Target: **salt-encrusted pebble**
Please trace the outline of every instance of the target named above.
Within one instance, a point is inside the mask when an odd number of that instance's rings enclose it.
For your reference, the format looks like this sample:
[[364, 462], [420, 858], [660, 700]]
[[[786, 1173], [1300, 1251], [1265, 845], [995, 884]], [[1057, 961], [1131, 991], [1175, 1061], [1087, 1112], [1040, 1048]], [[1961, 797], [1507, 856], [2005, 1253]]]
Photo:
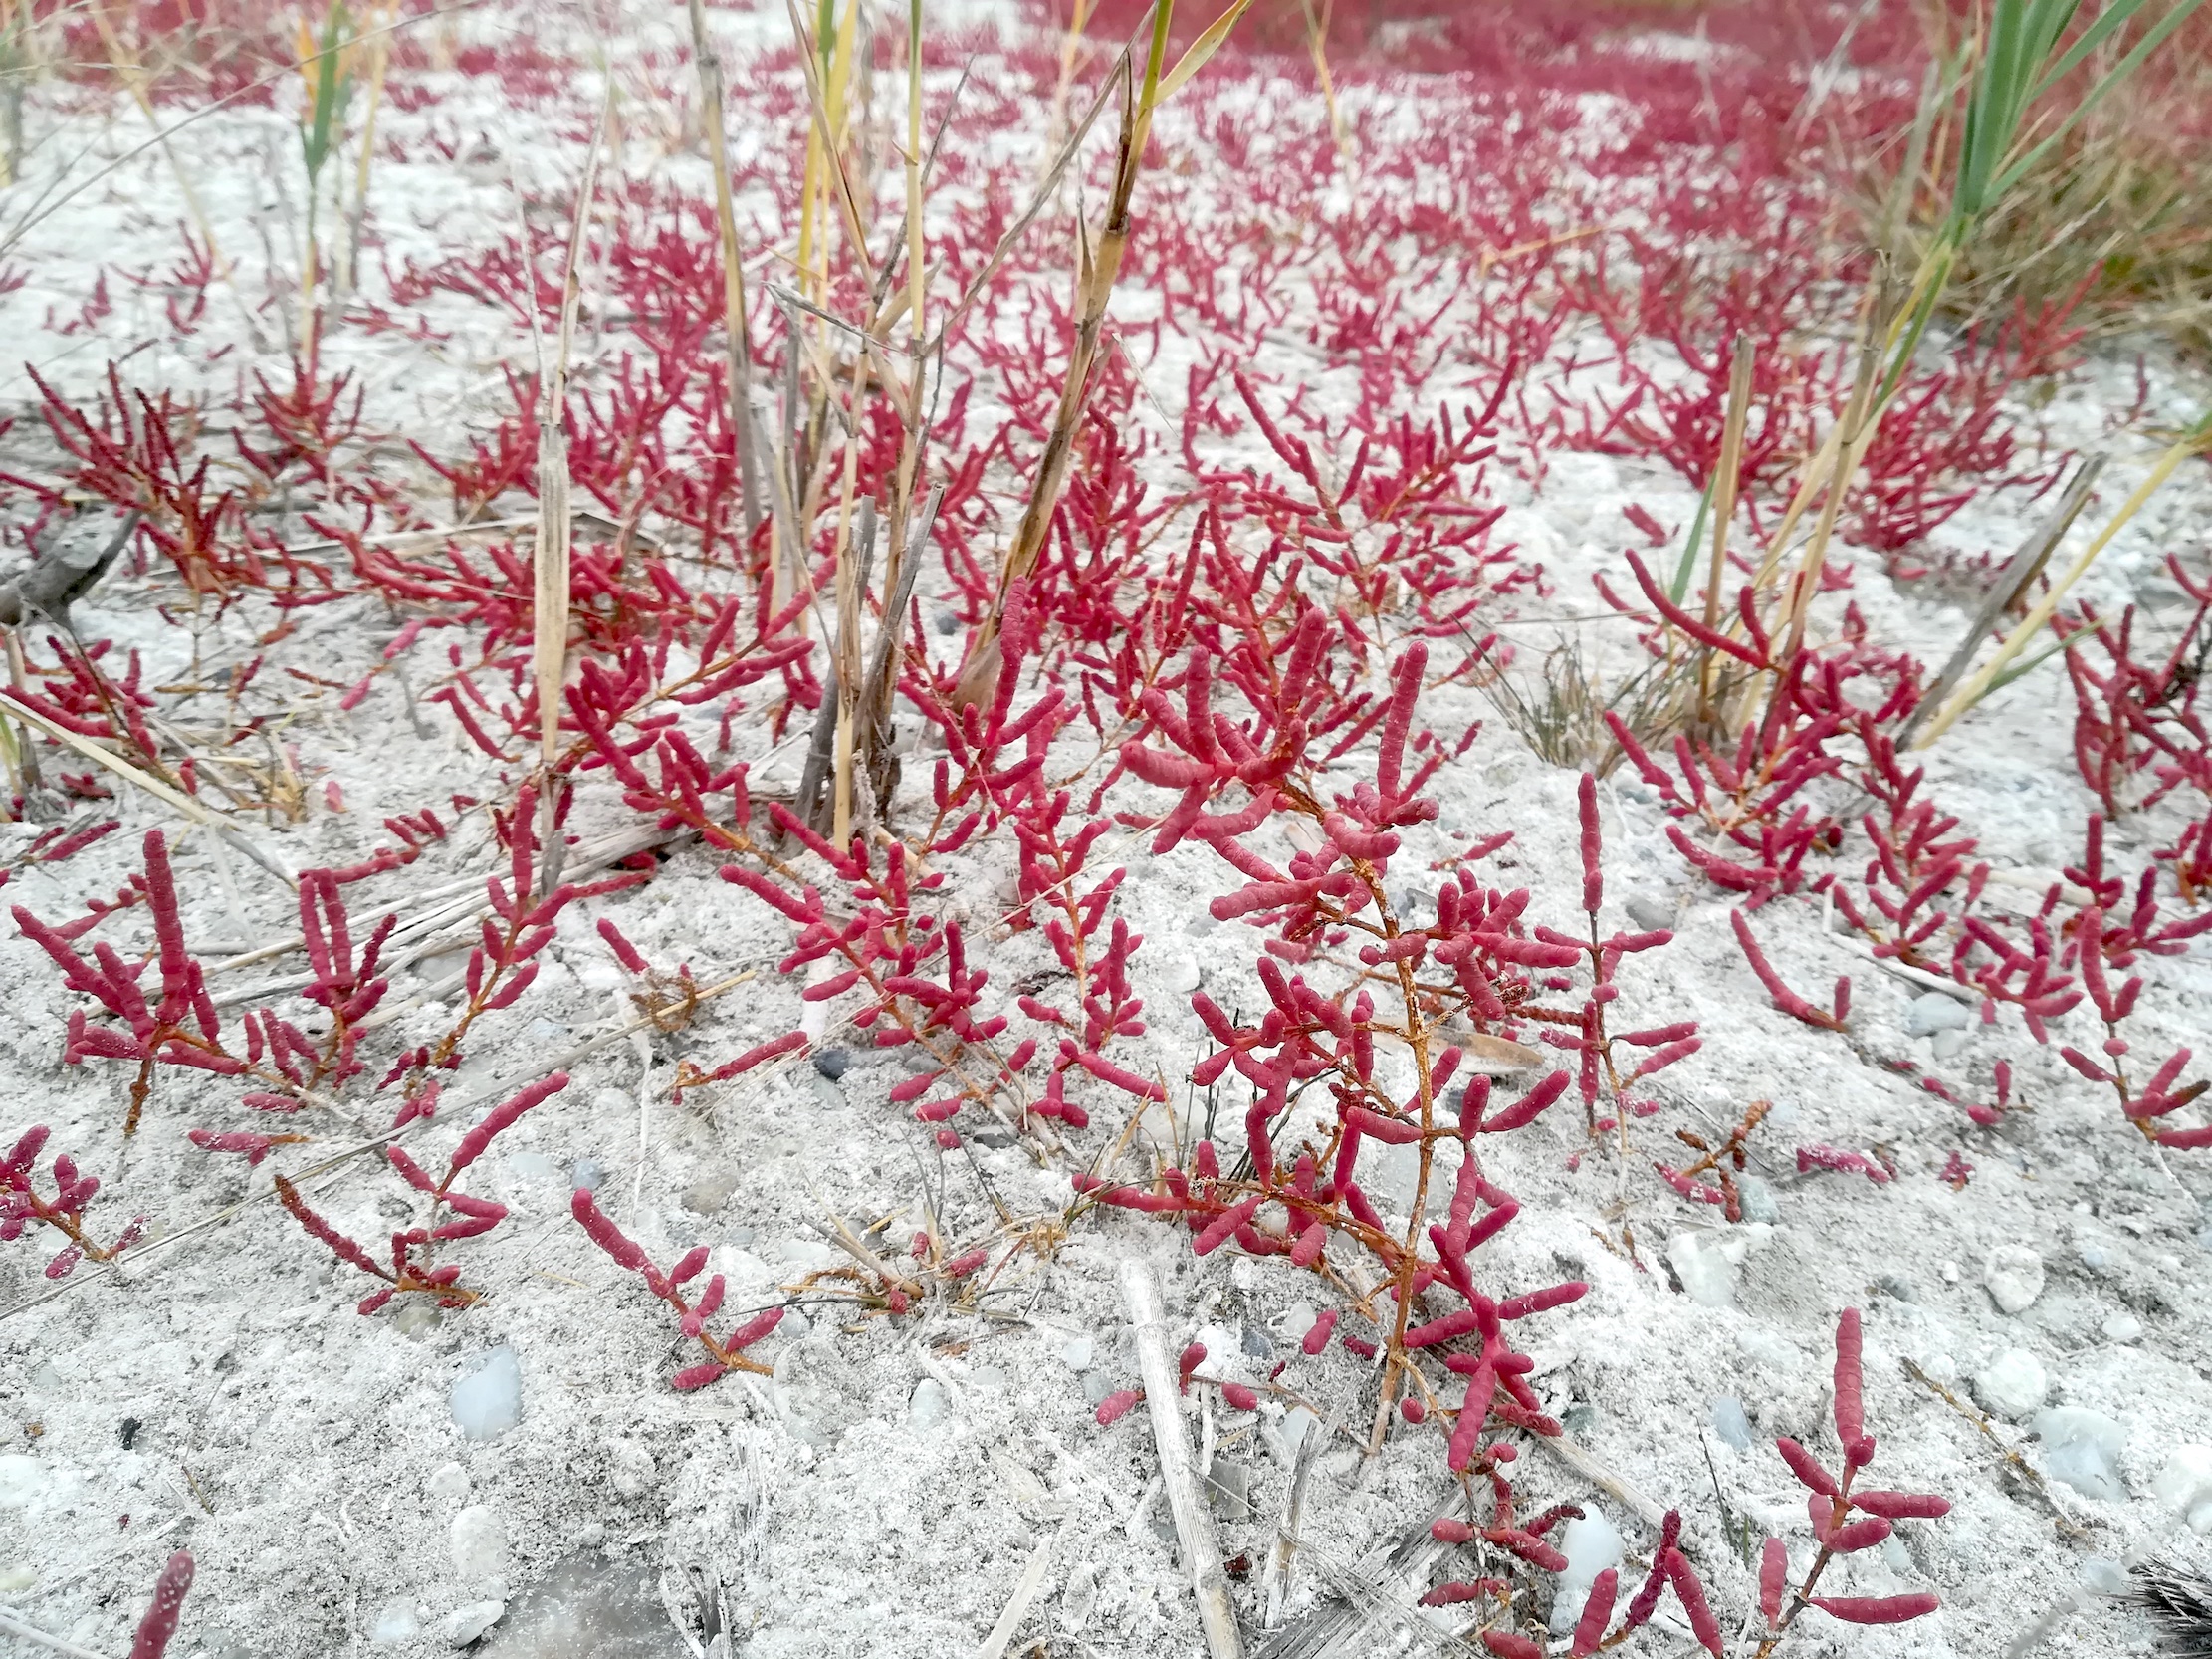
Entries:
[[2173, 1448], [2152, 1487], [2152, 1496], [2181, 1515], [2193, 1531], [2201, 1535], [2212, 1533], [2212, 1445], [2184, 1444]]
[[505, 1602], [501, 1600], [487, 1600], [462, 1606], [440, 1620], [436, 1631], [438, 1638], [452, 1648], [465, 1648], [476, 1642], [505, 1612]]
[[487, 1442], [514, 1427], [521, 1417], [522, 1377], [515, 1349], [503, 1345], [489, 1351], [475, 1370], [455, 1382], [449, 1394], [451, 1415], [465, 1439]]
[[1685, 1293], [1694, 1303], [1711, 1307], [1726, 1307], [1734, 1303], [1734, 1268], [1716, 1235], [1686, 1231], [1671, 1236], [1666, 1245], [1666, 1259]]
[[2140, 1319], [2129, 1311], [2123, 1309], [2114, 1312], [2103, 1321], [2101, 1331], [2106, 1340], [2116, 1343], [2131, 1343], [2142, 1336], [2144, 1327]]
[[469, 1505], [456, 1514], [450, 1528], [449, 1551], [456, 1576], [471, 1587], [494, 1586], [504, 1595], [508, 1548], [505, 1528], [495, 1510], [487, 1504]]
[[1733, 1395], [1720, 1395], [1711, 1401], [1711, 1422], [1714, 1433], [1729, 1447], [1739, 1452], [1752, 1450], [1758, 1441], [1740, 1399]]
[[1944, 993], [1931, 991], [1914, 998], [1908, 1007], [1906, 1025], [1908, 1034], [1915, 1037], [1931, 1036], [1939, 1032], [1965, 1030], [1971, 1014], [1965, 1004]]
[[2012, 1419], [2021, 1419], [2042, 1408], [2049, 1394], [2050, 1380], [2044, 1365], [2032, 1354], [2021, 1348], [2009, 1348], [1997, 1355], [1974, 1379], [1974, 1390], [1983, 1405], [1997, 1415]]
[[378, 1610], [370, 1627], [368, 1638], [373, 1645], [388, 1646], [414, 1641], [421, 1635], [422, 1627], [416, 1601], [410, 1596], [398, 1596], [386, 1601]]
[[2030, 1425], [2043, 1444], [2044, 1473], [2089, 1498], [2115, 1503], [2125, 1502], [2128, 1493], [2119, 1473], [2119, 1459], [2125, 1443], [2125, 1429], [2111, 1417], [2081, 1407], [2052, 1407], [2037, 1413]]
[[2028, 1246], [2004, 1245], [1991, 1251], [1985, 1263], [1984, 1284], [2000, 1309], [2009, 1314], [2021, 1313], [2040, 1297], [2045, 1285], [2045, 1267], [2041, 1256]]
[[625, 1497], [638, 1498], [658, 1484], [658, 1471], [650, 1451], [639, 1441], [617, 1436], [607, 1443], [608, 1478], [615, 1491]]

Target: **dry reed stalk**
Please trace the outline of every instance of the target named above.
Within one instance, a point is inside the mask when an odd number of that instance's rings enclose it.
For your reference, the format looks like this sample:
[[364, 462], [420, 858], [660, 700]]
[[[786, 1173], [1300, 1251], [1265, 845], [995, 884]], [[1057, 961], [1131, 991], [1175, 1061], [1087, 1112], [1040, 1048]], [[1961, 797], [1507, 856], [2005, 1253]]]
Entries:
[[[378, 120], [389, 60], [390, 36], [381, 26], [366, 38], [370, 55], [366, 106], [345, 239], [341, 245], [342, 263], [332, 282], [340, 307], [354, 286], [376, 137]], [[369, 16], [381, 19], [386, 8], [380, 5], [370, 8]]]
[[751, 401], [752, 359], [748, 307], [735, 214], [727, 140], [724, 70], [707, 25], [702, 0], [688, 0], [695, 61], [700, 86], [703, 126], [715, 188], [717, 220], [724, 269], [726, 348], [731, 421], [741, 486], [741, 511], [749, 551], [763, 516]]
[[2057, 507], [2031, 531], [1992, 584], [1975, 618], [1940, 674], [1923, 694], [1916, 709], [1899, 732], [1899, 746], [1908, 748], [1918, 727], [1947, 699], [1995, 621], [2022, 598], [2087, 503], [2105, 464], [2104, 455], [2092, 456], [2079, 467]]
[[[1736, 503], [1756, 356], [1747, 334], [1739, 331], [1733, 342], [1729, 395], [1724, 420], [1721, 450], [1714, 479], [1709, 531], [1711, 542], [1703, 623], [1709, 631], [1717, 631], [1720, 617], [1721, 592], [1726, 574], [1726, 549]], [[1700, 652], [1698, 705], [1700, 724], [1711, 723], [1715, 662], [1711, 646]]]
[[[540, 720], [540, 887], [549, 893], [558, 880], [562, 843], [556, 829], [560, 795], [555, 776], [559, 753], [559, 719], [570, 609], [570, 477], [564, 421], [569, 359], [580, 294], [578, 274], [612, 98], [611, 79], [601, 106], [581, 179], [562, 274], [562, 303], [553, 356], [549, 360], [540, 342], [537, 476], [539, 507], [534, 558], [533, 665]], [[533, 270], [527, 224], [523, 227], [526, 267]], [[533, 332], [538, 332], [534, 305]]]
[[1989, 693], [2000, 674], [2053, 618], [2066, 594], [2090, 569], [2112, 540], [2184, 462], [2212, 447], [2212, 415], [2207, 416], [2169, 446], [2125, 502], [2012, 630], [1989, 662], [1966, 679], [1941, 706], [1913, 747], [1928, 749], [1953, 723]]
[[1334, 87], [1326, 49], [1326, 39], [1333, 17], [1333, 0], [1323, 0], [1317, 13], [1312, 0], [1299, 0], [1307, 27], [1309, 52], [1323, 97], [1334, 143], [1348, 170], [1354, 166], [1354, 160], [1348, 132]]
[[1105, 319], [1131, 229], [1131, 206], [1157, 108], [1210, 59], [1251, 2], [1236, 0], [1193, 42], [1171, 71], [1165, 65], [1174, 0], [1156, 0], [1142, 92], [1133, 90], [1126, 57], [1117, 70], [1123, 112], [1113, 186], [1095, 248], [1087, 224], [1078, 218], [1078, 262], [1075, 284], [1076, 336], [1053, 424], [1035, 474], [1024, 513], [1002, 565], [998, 591], [970, 644], [968, 659], [955, 690], [955, 706], [971, 706], [990, 700], [1001, 660], [998, 633], [1007, 587], [1032, 573], [1045, 545], [1087, 400]]
[[[1068, 27], [1064, 35], [1060, 55], [1060, 64], [1048, 119], [1045, 153], [1049, 158], [1062, 136], [1069, 96], [1083, 40], [1083, 34], [1096, 0], [1074, 0]], [[1051, 164], [1047, 161], [1039, 181], [1049, 174]]]
[[111, 64], [152, 129], [192, 219], [196, 231], [208, 249], [213, 266], [245, 308], [243, 298], [237, 294], [231, 266], [215, 237], [209, 220], [189, 175], [168, 142], [169, 130], [162, 127], [155, 113], [142, 66], [116, 30], [107, 10], [106, 0], [90, 0], [89, 8]]

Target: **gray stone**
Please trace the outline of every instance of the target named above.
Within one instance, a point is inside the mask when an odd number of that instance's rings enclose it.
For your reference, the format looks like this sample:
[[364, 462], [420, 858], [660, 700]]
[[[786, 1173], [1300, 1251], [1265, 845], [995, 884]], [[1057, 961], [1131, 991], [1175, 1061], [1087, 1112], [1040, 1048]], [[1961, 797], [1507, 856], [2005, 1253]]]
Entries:
[[1115, 1391], [1116, 1385], [1111, 1375], [1103, 1370], [1095, 1369], [1085, 1373], [1082, 1379], [1085, 1398], [1094, 1408]]
[[1274, 1350], [1273, 1342], [1263, 1327], [1247, 1322], [1242, 1329], [1240, 1347], [1244, 1355], [1256, 1358], [1266, 1358], [1271, 1356]]
[[734, 1192], [741, 1176], [734, 1168], [724, 1168], [709, 1171], [683, 1190], [680, 1200], [683, 1208], [696, 1214], [710, 1216], [719, 1213]]
[[1985, 1263], [1984, 1282], [1993, 1300], [2002, 1311], [2012, 1315], [2022, 1312], [2040, 1297], [2045, 1285], [2045, 1266], [2039, 1253], [2023, 1245], [2002, 1245], [1991, 1251]]
[[1675, 920], [1675, 904], [1650, 895], [1631, 895], [1625, 902], [1624, 908], [1629, 918], [1641, 931], [1672, 930]]
[[570, 1177], [573, 1188], [595, 1193], [604, 1183], [607, 1173], [604, 1165], [594, 1157], [579, 1158], [572, 1166]]
[[1930, 1040], [1930, 1048], [1933, 1058], [1946, 1061], [1955, 1059], [1968, 1047], [1969, 1033], [1962, 1029], [1946, 1029], [1934, 1033]]
[[1250, 1500], [1251, 1473], [1248, 1467], [1235, 1459], [1217, 1455], [1214, 1460], [1206, 1482], [1216, 1515], [1225, 1522], [1238, 1523], [1248, 1521], [1251, 1515]]
[[569, 1555], [515, 1599], [508, 1617], [479, 1652], [479, 1659], [688, 1659], [690, 1650], [670, 1622], [659, 1595], [657, 1575], [652, 1568], [635, 1560], [609, 1561], [594, 1552]]
[[832, 1082], [840, 1081], [851, 1064], [851, 1055], [848, 1049], [837, 1047], [817, 1051], [812, 1058], [812, 1064], [817, 1073]]

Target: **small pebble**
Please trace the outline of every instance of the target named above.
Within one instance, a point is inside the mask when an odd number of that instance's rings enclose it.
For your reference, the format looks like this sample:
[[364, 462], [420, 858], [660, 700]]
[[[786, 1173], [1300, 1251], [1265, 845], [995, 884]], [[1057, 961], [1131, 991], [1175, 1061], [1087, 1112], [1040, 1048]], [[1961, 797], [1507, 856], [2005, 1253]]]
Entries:
[[470, 1496], [472, 1489], [470, 1477], [460, 1463], [448, 1461], [433, 1471], [426, 1483], [426, 1490], [432, 1499], [448, 1504], [459, 1504]]
[[1772, 1225], [1780, 1222], [1780, 1208], [1777, 1196], [1771, 1185], [1759, 1176], [1747, 1174], [1736, 1179], [1742, 1215], [1745, 1221]]
[[684, 1189], [680, 1198], [683, 1208], [695, 1214], [710, 1216], [719, 1212], [734, 1192], [740, 1177], [736, 1170], [727, 1168], [710, 1171]]
[[1945, 1029], [1934, 1033], [1930, 1040], [1930, 1048], [1933, 1058], [1946, 1061], [1955, 1059], [1968, 1047], [1969, 1033], [1963, 1029]]
[[436, 1632], [438, 1638], [454, 1649], [468, 1647], [480, 1639], [505, 1613], [504, 1600], [488, 1600], [464, 1605], [439, 1621]]
[[1079, 1372], [1086, 1371], [1090, 1367], [1095, 1349], [1094, 1339], [1088, 1332], [1070, 1337], [1061, 1350], [1061, 1356], [1068, 1365]]
[[37, 1568], [27, 1563], [14, 1563], [0, 1568], [0, 1594], [18, 1595], [28, 1591], [37, 1584], [40, 1574]]
[[513, 1428], [521, 1417], [522, 1377], [518, 1358], [513, 1347], [503, 1345], [489, 1351], [477, 1368], [454, 1383], [449, 1396], [451, 1415], [465, 1438], [477, 1441], [489, 1441]]
[[449, 1544], [452, 1563], [457, 1577], [470, 1587], [494, 1587], [504, 1596], [508, 1549], [505, 1527], [491, 1505], [477, 1504], [464, 1507], [451, 1522]]
[[1080, 1632], [1091, 1616], [1096, 1604], [1098, 1577], [1097, 1568], [1090, 1561], [1081, 1561], [1072, 1569], [1058, 1596], [1058, 1623], [1062, 1632], [1072, 1636]]
[[1665, 1247], [1666, 1260], [1686, 1296], [1701, 1305], [1718, 1308], [1732, 1305], [1734, 1301], [1734, 1270], [1715, 1239], [1706, 1233], [1686, 1231], [1671, 1236]]
[[2140, 1319], [2131, 1312], [2123, 1309], [2113, 1313], [2103, 1321], [2101, 1331], [2106, 1340], [2116, 1343], [2132, 1343], [2142, 1336], [2144, 1327]]
[[2082, 1407], [2050, 1407], [2036, 1414], [2030, 1426], [2042, 1443], [2044, 1472], [2084, 1496], [2104, 1502], [2124, 1503], [2128, 1495], [2119, 1471], [2119, 1459], [2127, 1439], [2123, 1426], [2106, 1415]]
[[2173, 1448], [2151, 1488], [2152, 1496], [2183, 1517], [2192, 1530], [2200, 1535], [2212, 1533], [2212, 1445], [2184, 1444]]
[[1675, 907], [1673, 903], [1652, 896], [1639, 894], [1627, 899], [1624, 908], [1629, 918], [1641, 931], [1672, 930], [1675, 920]]
[[2002, 1245], [1991, 1251], [1985, 1263], [1984, 1284], [1999, 1308], [2007, 1314], [2018, 1314], [2034, 1304], [2045, 1288], [2045, 1268], [2041, 1255], [2029, 1247], [2018, 1245]]
[[2109, 1596], [2125, 1595], [2131, 1593], [2133, 1586], [2125, 1567], [2119, 1562], [2105, 1557], [2093, 1556], [2084, 1558], [2080, 1566], [2080, 1578], [2085, 1587], [2097, 1593]]
[[2050, 1378], [2044, 1366], [2034, 1355], [2019, 1347], [2002, 1351], [1974, 1379], [1974, 1392], [1984, 1406], [1995, 1414], [2012, 1419], [2022, 1419], [2043, 1408], [2049, 1394]]
[[520, 1179], [532, 1181], [553, 1181], [559, 1178], [560, 1171], [558, 1163], [547, 1154], [531, 1151], [518, 1151], [506, 1155], [505, 1166], [510, 1174]]
[[573, 1189], [595, 1192], [605, 1183], [607, 1172], [604, 1165], [596, 1158], [579, 1158], [571, 1167], [570, 1179]]
[[619, 1495], [635, 1499], [658, 1485], [658, 1470], [650, 1451], [640, 1442], [618, 1436], [607, 1443], [608, 1481]]
[[1557, 1537], [1557, 1545], [1567, 1564], [1555, 1579], [1551, 1626], [1556, 1635], [1572, 1629], [1599, 1573], [1620, 1567], [1624, 1557], [1624, 1542], [1618, 1531], [1596, 1506], [1586, 1506], [1584, 1516], [1568, 1521]]
[[1964, 1031], [1969, 1024], [1970, 1012], [1965, 1004], [1944, 993], [1931, 991], [1914, 998], [1908, 1007], [1906, 1019], [1906, 1031], [1912, 1037], [1927, 1037], [1943, 1031]]
[[1264, 1328], [1248, 1322], [1243, 1325], [1240, 1344], [1241, 1352], [1246, 1356], [1256, 1358], [1268, 1358], [1274, 1353], [1274, 1344]]
[[839, 1082], [852, 1063], [850, 1051], [841, 1047], [819, 1050], [812, 1056], [812, 1065], [817, 1073], [832, 1082]]
[[423, 1632], [416, 1603], [412, 1597], [398, 1596], [386, 1601], [378, 1610], [370, 1627], [368, 1638], [372, 1644], [382, 1646], [396, 1645], [416, 1640]]
[[1757, 1443], [1757, 1436], [1740, 1400], [1731, 1394], [1714, 1397], [1711, 1403], [1711, 1424], [1716, 1435], [1733, 1450], [1744, 1452], [1754, 1449]]
[[950, 610], [942, 610], [933, 615], [933, 625], [937, 633], [943, 636], [950, 636], [959, 630], [960, 620], [957, 614]]
[[1182, 953], [1170, 959], [1168, 966], [1168, 984], [1171, 991], [1179, 995], [1187, 995], [1198, 990], [1203, 982], [1203, 972], [1196, 956], [1189, 953]]
[[1095, 1407], [1115, 1391], [1116, 1383], [1110, 1374], [1102, 1370], [1092, 1370], [1085, 1373], [1082, 1379], [1084, 1395], [1089, 1404]]
[[949, 1402], [944, 1386], [935, 1377], [924, 1377], [914, 1388], [908, 1404], [908, 1418], [911, 1426], [919, 1430], [929, 1430], [942, 1422], [947, 1413]]
[[423, 1340], [438, 1329], [443, 1322], [442, 1310], [428, 1301], [410, 1299], [401, 1305], [393, 1320], [396, 1327], [402, 1334], [413, 1340]]

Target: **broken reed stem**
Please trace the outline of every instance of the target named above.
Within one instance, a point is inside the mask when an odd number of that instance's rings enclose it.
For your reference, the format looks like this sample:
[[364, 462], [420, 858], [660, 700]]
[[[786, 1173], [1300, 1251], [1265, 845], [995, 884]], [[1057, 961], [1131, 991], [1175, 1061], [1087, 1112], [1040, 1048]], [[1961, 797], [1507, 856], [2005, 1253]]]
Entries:
[[188, 174], [168, 142], [169, 132], [162, 127], [152, 105], [142, 67], [120, 37], [109, 15], [105, 0], [91, 0], [90, 10], [114, 72], [121, 80], [153, 131], [199, 235], [209, 251], [211, 262], [241, 305], [245, 304], [243, 296], [237, 293], [233, 271], [216, 240], [209, 219]]
[[541, 887], [548, 892], [557, 883], [560, 845], [557, 830], [559, 796], [554, 779], [559, 755], [559, 721], [570, 607], [570, 476], [564, 420], [569, 360], [580, 294], [578, 275], [612, 98], [610, 77], [584, 167], [562, 270], [562, 301], [554, 352], [550, 361], [541, 356], [537, 477], [540, 506], [534, 559], [533, 671], [539, 704]]
[[[1739, 331], [1733, 341], [1729, 395], [1709, 517], [1710, 558], [1705, 599], [1704, 623], [1708, 631], [1718, 631], [1721, 595], [1726, 573], [1726, 548], [1739, 485], [1741, 456], [1746, 433], [1756, 355], [1747, 333]], [[1715, 663], [1711, 647], [1702, 647], [1699, 669], [1699, 723], [1709, 725]]]
[[689, 0], [689, 12], [701, 98], [702, 123], [714, 179], [718, 227], [724, 271], [724, 294], [730, 415], [741, 489], [741, 511], [749, 554], [762, 518], [759, 459], [753, 433], [751, 348], [748, 307], [735, 214], [727, 140], [724, 70], [707, 25], [702, 0]]
[[1311, 0], [1300, 0], [1307, 26], [1309, 54], [1314, 65], [1336, 148], [1348, 169], [1354, 165], [1348, 130], [1343, 120], [1326, 52], [1326, 39], [1333, 17], [1333, 0], [1323, 0], [1318, 14]]
[[1201, 1488], [1182, 1416], [1182, 1394], [1177, 1363], [1171, 1354], [1159, 1288], [1150, 1263], [1132, 1258], [1121, 1263], [1121, 1287], [1129, 1312], [1164, 1485], [1177, 1528], [1182, 1558], [1196, 1596], [1201, 1626], [1211, 1659], [1241, 1659], [1242, 1648], [1212, 1511]]

